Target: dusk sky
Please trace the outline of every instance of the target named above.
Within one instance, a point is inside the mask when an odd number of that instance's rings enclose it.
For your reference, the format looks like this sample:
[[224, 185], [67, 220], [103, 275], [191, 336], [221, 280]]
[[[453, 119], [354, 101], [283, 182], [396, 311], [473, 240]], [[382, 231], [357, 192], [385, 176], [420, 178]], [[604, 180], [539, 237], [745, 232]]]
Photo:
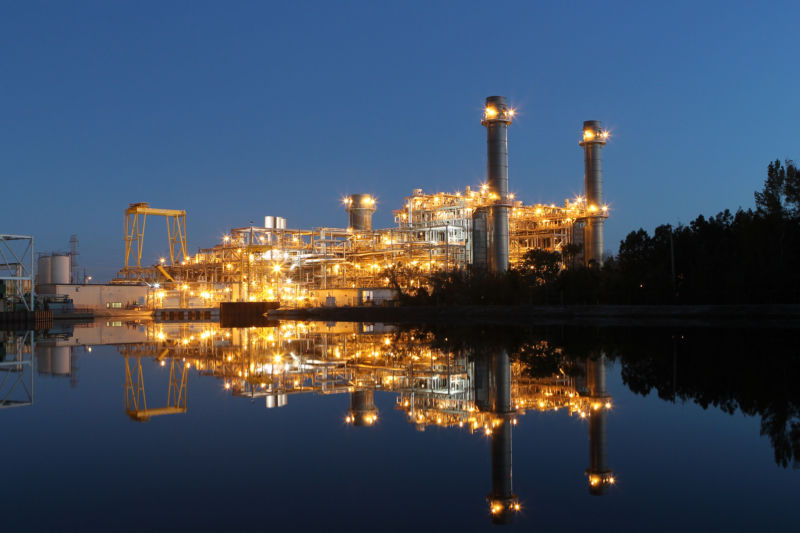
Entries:
[[[504, 94], [519, 111], [509, 133], [510, 189], [526, 202], [558, 203], [583, 192], [583, 153], [578, 144], [583, 120], [600, 119], [613, 133], [604, 153], [604, 195], [612, 210], [606, 226], [606, 249], [615, 251], [627, 232], [666, 223], [687, 223], [698, 215], [753, 206], [753, 190], [761, 188], [770, 159], [800, 159], [800, 74], [797, 37], [799, 2], [277, 2], [15, 2], [0, 3], [0, 169], [5, 187], [0, 233], [34, 234], [38, 251], [66, 250], [71, 233], [80, 236], [81, 265], [98, 280], [111, 278], [123, 263], [123, 211], [130, 202], [149, 202], [151, 206], [186, 210], [190, 251], [214, 245], [229, 228], [262, 223], [264, 215], [285, 216], [290, 227], [347, 226], [340, 198], [347, 193], [373, 193], [379, 198], [375, 227], [393, 226], [392, 213], [414, 189], [453, 191], [483, 182], [486, 162], [485, 133], [480, 121], [485, 96]], [[149, 220], [144, 259], [150, 264], [167, 251], [164, 219]]]

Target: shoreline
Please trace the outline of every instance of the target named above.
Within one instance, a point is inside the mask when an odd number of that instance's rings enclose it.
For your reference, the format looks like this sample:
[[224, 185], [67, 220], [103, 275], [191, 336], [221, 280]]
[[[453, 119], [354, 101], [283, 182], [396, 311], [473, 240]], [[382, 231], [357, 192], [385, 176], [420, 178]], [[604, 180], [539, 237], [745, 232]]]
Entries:
[[531, 325], [549, 325], [553, 324], [598, 326], [627, 325], [649, 325], [728, 326], [745, 325], [750, 326], [800, 328], [800, 305], [790, 304], [765, 304], [759, 305], [604, 305], [552, 306], [523, 305], [519, 306], [465, 306], [345, 307], [326, 307], [270, 310], [266, 315], [269, 319], [353, 322], [418, 323], [454, 324]]

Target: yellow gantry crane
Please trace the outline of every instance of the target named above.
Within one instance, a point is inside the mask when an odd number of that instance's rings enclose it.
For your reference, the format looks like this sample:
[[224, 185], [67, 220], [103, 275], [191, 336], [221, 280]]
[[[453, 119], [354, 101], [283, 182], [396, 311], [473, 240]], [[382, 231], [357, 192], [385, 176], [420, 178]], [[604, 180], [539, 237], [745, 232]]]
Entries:
[[[147, 403], [142, 366], [142, 357], [148, 354], [129, 349], [121, 349], [125, 364], [125, 407], [126, 413], [133, 421], [145, 422], [154, 416], [159, 416], [185, 413], [187, 409], [187, 364], [170, 357], [170, 371], [166, 406], [148, 408]], [[165, 348], [156, 359], [164, 364], [164, 360], [169, 354], [169, 349]], [[135, 359], [135, 365], [136, 380], [129, 363], [131, 356]]]
[[[131, 203], [126, 210], [124, 222], [125, 230], [124, 234], [125, 244], [125, 261], [123, 271], [142, 268], [141, 261], [147, 216], [150, 215], [166, 217], [169, 246], [169, 265], [173, 265], [177, 262], [185, 261], [188, 256], [186, 230], [186, 210], [180, 210], [151, 208], [147, 202]], [[135, 266], [131, 264], [131, 251], [135, 253]]]

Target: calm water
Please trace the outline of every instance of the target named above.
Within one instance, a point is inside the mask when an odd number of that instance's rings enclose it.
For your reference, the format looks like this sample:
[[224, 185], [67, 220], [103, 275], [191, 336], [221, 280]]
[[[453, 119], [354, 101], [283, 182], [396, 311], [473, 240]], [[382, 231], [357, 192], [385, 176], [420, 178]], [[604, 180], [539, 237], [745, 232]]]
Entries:
[[3, 334], [5, 366], [0, 376], [0, 420], [6, 456], [3, 466], [4, 530], [348, 530], [490, 530], [505, 522], [513, 530], [798, 530], [800, 522], [794, 507], [800, 492], [800, 361], [794, 331], [683, 329], [403, 329], [381, 324], [281, 323], [269, 328], [221, 329], [215, 324], [137, 324], [103, 322], [64, 328], [35, 336], [33, 354], [29, 335]]

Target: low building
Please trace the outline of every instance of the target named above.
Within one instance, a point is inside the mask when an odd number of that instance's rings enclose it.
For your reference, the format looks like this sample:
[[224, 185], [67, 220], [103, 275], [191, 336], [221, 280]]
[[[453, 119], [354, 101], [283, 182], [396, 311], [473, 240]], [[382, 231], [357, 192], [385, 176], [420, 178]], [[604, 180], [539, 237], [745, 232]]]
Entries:
[[81, 284], [43, 284], [37, 288], [37, 297], [46, 302], [48, 296], [71, 299], [76, 309], [88, 309], [98, 316], [123, 314], [127, 311], [139, 311], [148, 307], [148, 302], [152, 289], [145, 285]]

